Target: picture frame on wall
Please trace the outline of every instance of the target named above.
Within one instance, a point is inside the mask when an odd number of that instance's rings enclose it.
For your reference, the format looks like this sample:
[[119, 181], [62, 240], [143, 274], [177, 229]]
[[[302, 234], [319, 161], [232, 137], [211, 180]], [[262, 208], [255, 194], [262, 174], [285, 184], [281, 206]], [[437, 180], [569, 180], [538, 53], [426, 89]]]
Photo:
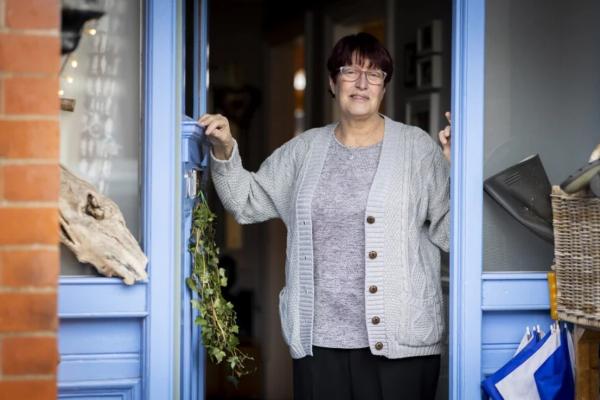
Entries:
[[437, 135], [440, 129], [440, 94], [437, 92], [433, 92], [412, 97], [407, 99], [405, 105], [405, 123], [409, 125], [417, 126], [430, 134], [434, 140], [437, 140]]
[[416, 62], [416, 85], [418, 89], [438, 89], [442, 87], [442, 60], [441, 55], [427, 55], [429, 56], [420, 57]]
[[417, 31], [417, 51], [418, 55], [421, 55], [433, 53], [439, 53], [443, 51], [442, 40], [442, 20], [436, 19], [421, 27]]

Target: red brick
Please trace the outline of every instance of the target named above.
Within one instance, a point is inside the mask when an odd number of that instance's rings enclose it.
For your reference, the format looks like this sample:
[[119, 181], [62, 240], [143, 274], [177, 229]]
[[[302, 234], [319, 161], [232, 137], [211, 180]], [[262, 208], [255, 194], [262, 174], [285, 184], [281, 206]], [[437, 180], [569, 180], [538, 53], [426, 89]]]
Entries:
[[4, 72], [34, 72], [54, 74], [58, 73], [60, 66], [60, 59], [58, 56], [60, 53], [58, 37], [52, 37], [36, 35], [28, 35], [0, 34], [0, 70]]
[[[5, 88], [5, 83], [3, 78], [0, 78], [0, 114], [5, 112], [5, 101], [4, 99], [5, 97], [4, 86]], [[1, 6], [1, 2], [0, 4]]]
[[22, 287], [26, 286], [41, 287], [56, 286], [57, 284], [60, 267], [60, 257], [58, 251], [35, 250], [29, 251], [0, 251], [0, 285], [8, 287]]
[[6, 25], [11, 28], [28, 29], [60, 29], [60, 11], [59, 0], [5, 0], [5, 13]]
[[13, 77], [4, 79], [4, 110], [6, 114], [27, 114], [58, 115], [60, 104], [58, 94], [58, 78], [54, 77], [37, 78], [27, 77]]
[[6, 380], [4, 381], [0, 381], [0, 400], [55, 400], [57, 397], [57, 392], [55, 380], [24, 380], [12, 381]]
[[43, 158], [58, 159], [60, 148], [60, 130], [58, 121], [14, 121], [0, 120], [0, 157], [11, 158]]
[[4, 175], [0, 181], [4, 181], [4, 199], [11, 201], [58, 201], [58, 197], [60, 188], [60, 171], [57, 164], [51, 164], [47, 165], [7, 165], [0, 169], [0, 174]]
[[1, 364], [3, 368], [3, 374], [8, 375], [47, 374], [55, 374], [58, 358], [56, 337], [20, 337], [10, 338], [4, 338]]
[[0, 200], [3, 200], [4, 198], [4, 183], [3, 181], [4, 177], [2, 173], [2, 166], [0, 166]]
[[59, 227], [58, 210], [54, 208], [0, 208], [0, 235], [0, 244], [57, 244], [59, 241]]
[[[56, 330], [57, 326], [57, 318], [56, 293], [14, 293], [6, 292], [0, 294], [0, 332], [22, 332], [40, 330]], [[6, 345], [4, 345], [2, 350], [6, 351]]]

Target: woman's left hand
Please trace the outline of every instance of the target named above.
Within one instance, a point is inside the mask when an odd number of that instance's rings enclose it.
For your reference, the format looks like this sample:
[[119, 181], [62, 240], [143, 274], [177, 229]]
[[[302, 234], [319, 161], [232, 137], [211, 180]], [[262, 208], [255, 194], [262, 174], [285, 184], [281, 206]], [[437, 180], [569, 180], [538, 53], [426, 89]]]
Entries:
[[443, 153], [446, 158], [450, 163], [451, 153], [451, 113], [447, 111], [445, 114], [445, 116], [448, 121], [448, 125], [442, 130], [438, 133], [439, 140], [442, 146]]

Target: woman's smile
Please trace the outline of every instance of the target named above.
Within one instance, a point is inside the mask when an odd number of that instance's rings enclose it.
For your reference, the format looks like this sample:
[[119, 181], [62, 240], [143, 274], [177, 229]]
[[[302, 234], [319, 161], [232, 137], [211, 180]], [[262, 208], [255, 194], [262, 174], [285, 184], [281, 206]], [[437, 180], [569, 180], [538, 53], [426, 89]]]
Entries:
[[362, 102], [366, 102], [370, 100], [369, 96], [357, 94], [352, 94], [354, 95], [350, 95], [350, 98], [355, 101]]

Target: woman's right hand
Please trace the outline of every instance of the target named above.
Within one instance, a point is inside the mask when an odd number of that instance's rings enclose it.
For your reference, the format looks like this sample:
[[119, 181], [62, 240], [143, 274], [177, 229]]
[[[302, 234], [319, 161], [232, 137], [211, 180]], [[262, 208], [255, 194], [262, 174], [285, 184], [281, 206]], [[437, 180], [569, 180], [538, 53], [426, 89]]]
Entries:
[[444, 115], [448, 121], [448, 125], [444, 128], [446, 129], [440, 131], [438, 135], [440, 142], [442, 146], [443, 153], [449, 162], [451, 161], [451, 114], [448, 110]]
[[227, 118], [220, 114], [204, 114], [199, 119], [197, 123], [205, 129], [204, 135], [205, 134], [212, 146], [215, 157], [224, 160], [229, 159], [234, 146], [234, 141]]

